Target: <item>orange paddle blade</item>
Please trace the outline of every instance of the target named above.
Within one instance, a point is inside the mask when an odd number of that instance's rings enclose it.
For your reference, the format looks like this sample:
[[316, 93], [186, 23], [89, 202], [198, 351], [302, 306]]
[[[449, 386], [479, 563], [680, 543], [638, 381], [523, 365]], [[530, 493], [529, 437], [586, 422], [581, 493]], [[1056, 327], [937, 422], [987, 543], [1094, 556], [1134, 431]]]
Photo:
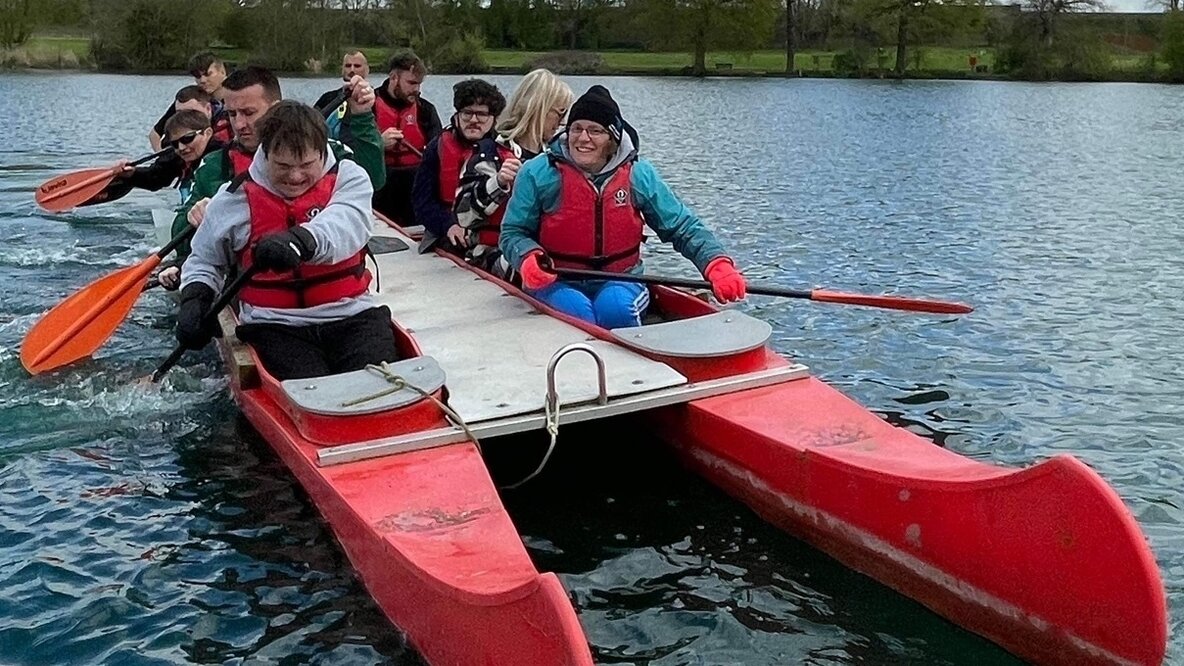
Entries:
[[119, 171], [115, 166], [74, 172], [53, 178], [41, 184], [36, 190], [36, 203], [49, 212], [64, 212], [84, 203], [103, 191]]
[[964, 314], [973, 312], [973, 308], [961, 303], [895, 296], [855, 294], [820, 290], [811, 290], [810, 295], [810, 300], [825, 302], [849, 304], [900, 310], [949, 314]]
[[141, 293], [148, 277], [162, 259], [154, 255], [136, 265], [119, 270], [93, 282], [60, 303], [44, 315], [26, 335], [21, 348], [21, 363], [27, 371], [35, 375], [64, 365], [90, 355], [111, 336], [123, 321]]

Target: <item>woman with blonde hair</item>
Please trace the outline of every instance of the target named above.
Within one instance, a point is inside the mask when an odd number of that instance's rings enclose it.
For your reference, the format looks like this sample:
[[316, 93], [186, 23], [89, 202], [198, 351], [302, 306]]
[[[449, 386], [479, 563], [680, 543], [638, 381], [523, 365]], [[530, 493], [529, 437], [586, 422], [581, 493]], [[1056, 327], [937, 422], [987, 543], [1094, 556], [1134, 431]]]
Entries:
[[522, 162], [541, 154], [560, 126], [574, 97], [570, 87], [549, 70], [537, 69], [527, 74], [513, 93], [497, 126], [497, 138], [481, 140], [467, 164], [459, 186], [454, 208], [456, 223], [466, 230], [466, 258], [470, 263], [507, 278], [508, 267], [500, 258], [498, 239], [503, 208]]

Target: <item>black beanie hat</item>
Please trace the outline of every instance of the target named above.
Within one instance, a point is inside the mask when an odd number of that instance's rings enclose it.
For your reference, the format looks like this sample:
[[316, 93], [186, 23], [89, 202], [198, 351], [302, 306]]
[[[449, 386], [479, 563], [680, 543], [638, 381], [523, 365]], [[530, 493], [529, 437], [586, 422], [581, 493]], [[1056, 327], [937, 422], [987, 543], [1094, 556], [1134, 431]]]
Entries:
[[588, 120], [599, 124], [607, 128], [615, 140], [620, 142], [623, 122], [618, 104], [613, 100], [608, 90], [600, 85], [593, 85], [573, 103], [569, 111], [567, 123], [568, 127], [577, 120]]

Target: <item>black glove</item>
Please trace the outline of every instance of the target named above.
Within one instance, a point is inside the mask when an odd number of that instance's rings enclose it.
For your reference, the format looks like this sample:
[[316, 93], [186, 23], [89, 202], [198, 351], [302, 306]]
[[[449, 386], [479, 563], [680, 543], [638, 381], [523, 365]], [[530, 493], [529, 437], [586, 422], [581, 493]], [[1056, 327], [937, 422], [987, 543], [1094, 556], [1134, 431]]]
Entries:
[[273, 271], [277, 272], [290, 271], [313, 257], [316, 251], [316, 242], [311, 232], [301, 226], [295, 226], [288, 230], [268, 235], [258, 241], [253, 250], [252, 260], [254, 265], [261, 271]]
[[216, 296], [215, 292], [205, 284], [193, 283], [181, 290], [181, 302], [177, 318], [176, 337], [179, 343], [187, 349], [200, 349], [206, 346], [213, 337], [220, 337], [221, 333], [215, 317], [211, 317], [209, 323], [204, 322], [206, 315], [210, 310]]

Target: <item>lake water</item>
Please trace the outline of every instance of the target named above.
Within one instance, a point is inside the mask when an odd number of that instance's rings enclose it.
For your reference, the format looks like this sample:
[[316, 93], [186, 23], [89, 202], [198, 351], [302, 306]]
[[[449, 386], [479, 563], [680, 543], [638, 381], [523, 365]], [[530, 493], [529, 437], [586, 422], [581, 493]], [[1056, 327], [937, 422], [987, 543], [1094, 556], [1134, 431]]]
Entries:
[[[717, 232], [749, 277], [791, 286], [924, 295], [973, 303], [976, 313], [959, 319], [757, 298], [743, 307], [775, 325], [775, 346], [887, 419], [977, 460], [1018, 466], [1069, 452], [1098, 470], [1124, 498], [1150, 539], [1166, 581], [1174, 631], [1168, 662], [1184, 661], [1184, 453], [1184, 304], [1183, 87], [1117, 84], [624, 79], [606, 81], [641, 135], [641, 150]], [[170, 301], [149, 292], [96, 359], [30, 379], [19, 365], [19, 343], [41, 313], [89, 281], [152, 253], [149, 211], [169, 197], [138, 193], [111, 205], [54, 217], [35, 209], [31, 189], [52, 174], [147, 154], [146, 132], [184, 78], [71, 74], [2, 74], [0, 80], [0, 285], [0, 661], [18, 663], [420, 663], [357, 583], [339, 547], [293, 479], [238, 414], [212, 352], [189, 357], [158, 390], [134, 386], [172, 348]], [[620, 664], [1007, 664], [1015, 658], [763, 523], [741, 505], [679, 468], [654, 441], [613, 428], [560, 439], [559, 453], [542, 479], [504, 498], [540, 568], [558, 572], [571, 593], [599, 662]], [[309, 101], [336, 84], [330, 78], [285, 80], [286, 96]], [[690, 273], [686, 261], [652, 246], [650, 272]], [[424, 96], [447, 110], [455, 77], [428, 77]], [[578, 92], [594, 81], [572, 79]], [[514, 78], [494, 78], [507, 91]]]

